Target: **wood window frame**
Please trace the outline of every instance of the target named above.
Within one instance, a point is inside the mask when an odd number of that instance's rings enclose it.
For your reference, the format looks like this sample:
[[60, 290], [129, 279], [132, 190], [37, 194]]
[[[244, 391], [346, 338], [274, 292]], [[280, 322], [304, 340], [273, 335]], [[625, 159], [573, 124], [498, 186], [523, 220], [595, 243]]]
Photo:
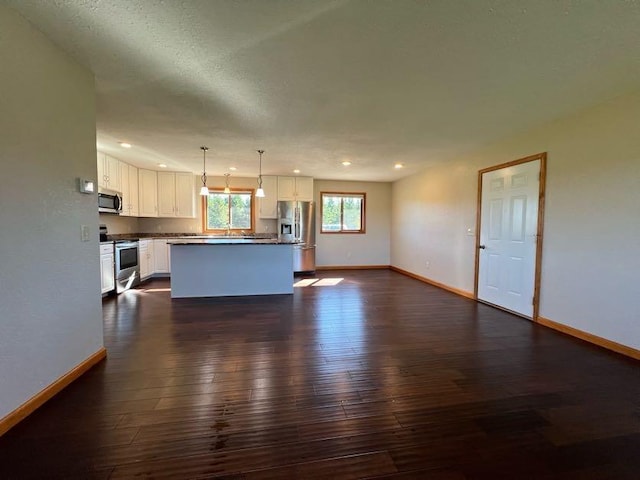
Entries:
[[[201, 206], [202, 214], [202, 232], [205, 233], [215, 234], [234, 233], [255, 233], [255, 210], [256, 206], [255, 193], [255, 189], [251, 188], [246, 188], [236, 187], [230, 189], [229, 195], [236, 193], [247, 193], [251, 195], [250, 218], [250, 228], [211, 229], [207, 229], [207, 217], [208, 203], [207, 205], [208, 196], [202, 196]], [[224, 187], [209, 187], [209, 193], [224, 193]]]
[[[366, 234], [366, 192], [340, 192], [328, 191], [326, 192], [320, 192], [320, 234]], [[323, 213], [324, 203], [323, 199], [325, 195], [330, 196], [355, 197], [362, 197], [361, 220], [361, 228], [358, 230], [334, 230], [323, 230], [323, 225], [324, 211]], [[343, 216], [342, 201], [341, 204], [341, 221], [340, 225], [344, 225], [342, 221]]]

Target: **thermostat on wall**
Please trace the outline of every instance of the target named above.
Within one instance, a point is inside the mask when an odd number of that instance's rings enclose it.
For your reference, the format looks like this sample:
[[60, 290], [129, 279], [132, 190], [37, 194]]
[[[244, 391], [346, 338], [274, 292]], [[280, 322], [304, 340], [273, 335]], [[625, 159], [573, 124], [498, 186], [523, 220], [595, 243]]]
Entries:
[[79, 191], [82, 193], [91, 194], [95, 192], [95, 185], [93, 181], [85, 179], [79, 178]]

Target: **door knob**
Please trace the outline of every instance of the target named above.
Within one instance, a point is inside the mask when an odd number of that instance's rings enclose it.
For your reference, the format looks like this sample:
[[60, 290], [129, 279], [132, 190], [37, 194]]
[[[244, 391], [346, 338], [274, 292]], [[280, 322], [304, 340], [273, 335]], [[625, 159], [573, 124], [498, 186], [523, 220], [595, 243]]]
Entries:
[[482, 249], [486, 249], [486, 246], [484, 245], [479, 245], [479, 248]]

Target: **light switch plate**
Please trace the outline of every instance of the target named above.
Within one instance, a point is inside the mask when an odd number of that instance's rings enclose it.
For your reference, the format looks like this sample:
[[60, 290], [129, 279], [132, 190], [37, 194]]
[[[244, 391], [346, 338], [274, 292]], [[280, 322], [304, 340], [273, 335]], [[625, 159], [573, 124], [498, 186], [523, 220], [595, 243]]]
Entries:
[[86, 225], [81, 225], [81, 241], [86, 242], [88, 242], [90, 238], [89, 237], [89, 227]]

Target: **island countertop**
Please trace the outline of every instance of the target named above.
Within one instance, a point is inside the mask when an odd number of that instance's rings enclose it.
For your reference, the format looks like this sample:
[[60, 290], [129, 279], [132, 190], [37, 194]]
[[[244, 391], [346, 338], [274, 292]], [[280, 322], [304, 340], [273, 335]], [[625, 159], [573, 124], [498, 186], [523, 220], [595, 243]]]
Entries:
[[191, 238], [187, 237], [185, 238], [180, 238], [168, 240], [166, 244], [177, 245], [245, 245], [249, 244], [264, 245], [293, 245], [296, 243], [290, 242], [282, 242], [274, 238], [196, 238]]

